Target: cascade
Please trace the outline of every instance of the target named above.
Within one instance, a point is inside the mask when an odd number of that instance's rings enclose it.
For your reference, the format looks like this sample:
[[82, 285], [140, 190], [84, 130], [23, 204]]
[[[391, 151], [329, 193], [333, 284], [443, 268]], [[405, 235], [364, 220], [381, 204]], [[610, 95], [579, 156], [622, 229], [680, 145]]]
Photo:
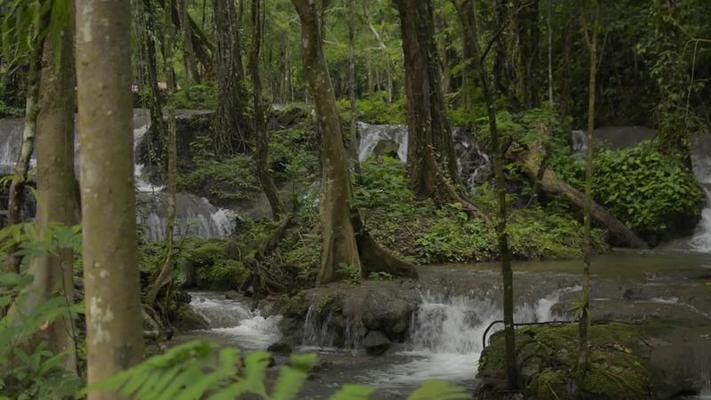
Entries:
[[[403, 162], [407, 162], [408, 148], [408, 129], [406, 125], [375, 125], [362, 122], [358, 122], [358, 128], [360, 135], [358, 154], [359, 161], [362, 162], [372, 155], [381, 155], [391, 153], [396, 153], [399, 160]], [[465, 129], [453, 128], [453, 134], [460, 176], [464, 177], [466, 183], [470, 188], [485, 181], [491, 173], [491, 162], [489, 157], [469, 135]]]
[[205, 332], [215, 336], [228, 338], [237, 342], [241, 347], [253, 350], [266, 348], [280, 339], [281, 335], [278, 328], [278, 324], [281, 319], [280, 316], [263, 317], [259, 311], [251, 311], [240, 299], [227, 299], [216, 293], [191, 293], [191, 299], [190, 306], [208, 322], [209, 327]]
[[[484, 347], [482, 341], [484, 333], [491, 323], [503, 318], [500, 305], [489, 297], [445, 296], [427, 292], [422, 295], [422, 302], [412, 319], [408, 349], [405, 354], [416, 357], [413, 361], [395, 366], [390, 371], [383, 379], [400, 383], [412, 383], [430, 379], [470, 379]], [[515, 322], [542, 322], [556, 320], [568, 320], [567, 316], [554, 314], [552, 307], [557, 304], [562, 294], [580, 290], [580, 287], [570, 287], [557, 290], [551, 294], [532, 303], [525, 304], [516, 308], [514, 318]], [[502, 324], [496, 324], [489, 332], [489, 336], [502, 328]]]
[[689, 245], [692, 250], [700, 252], [711, 252], [711, 134], [706, 134], [696, 135], [693, 139], [691, 154], [693, 170], [697, 179], [702, 186], [706, 195], [706, 206], [702, 213], [702, 218], [696, 229], [696, 232], [689, 242]]
[[[237, 216], [233, 211], [215, 207], [206, 199], [187, 193], [178, 193], [176, 201], [176, 236], [195, 235], [206, 238], [224, 237], [232, 233], [236, 226]], [[136, 155], [134, 170], [137, 193], [137, 222], [145, 227], [144, 237], [150, 241], [158, 241], [164, 238], [166, 225], [165, 212], [165, 195], [163, 186], [154, 185], [148, 181], [143, 173], [144, 165], [139, 162]], [[0, 175], [10, 174], [14, 172], [16, 160], [20, 150], [24, 125], [24, 119], [1, 119], [0, 124]], [[134, 154], [139, 154], [138, 150], [144, 143], [145, 137], [150, 128], [150, 113], [144, 109], [134, 109], [133, 120]], [[78, 175], [79, 149], [78, 137], [75, 141], [75, 157], [76, 171]], [[31, 163], [35, 165], [34, 154]]]

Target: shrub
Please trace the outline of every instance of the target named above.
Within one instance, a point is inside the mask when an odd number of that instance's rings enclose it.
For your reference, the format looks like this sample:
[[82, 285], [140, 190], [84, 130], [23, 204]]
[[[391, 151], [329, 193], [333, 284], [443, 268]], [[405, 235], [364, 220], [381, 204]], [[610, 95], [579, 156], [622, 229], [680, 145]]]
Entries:
[[208, 85], [194, 85], [176, 91], [173, 97], [174, 106], [179, 109], [217, 109], [217, 96], [215, 87]]
[[244, 155], [236, 155], [228, 159], [219, 161], [215, 159], [197, 159], [195, 168], [187, 172], [182, 172], [178, 174], [177, 185], [178, 191], [184, 191], [207, 197], [213, 204], [220, 205], [237, 201], [243, 201], [251, 198], [261, 190], [256, 177], [254, 162], [250, 156]]
[[628, 149], [604, 151], [598, 154], [595, 160], [594, 189], [595, 197], [615, 215], [630, 227], [650, 240], [655, 241], [665, 233], [694, 226], [699, 216], [704, 203], [703, 192], [690, 171], [674, 158], [663, 155], [647, 141], [637, 146]]

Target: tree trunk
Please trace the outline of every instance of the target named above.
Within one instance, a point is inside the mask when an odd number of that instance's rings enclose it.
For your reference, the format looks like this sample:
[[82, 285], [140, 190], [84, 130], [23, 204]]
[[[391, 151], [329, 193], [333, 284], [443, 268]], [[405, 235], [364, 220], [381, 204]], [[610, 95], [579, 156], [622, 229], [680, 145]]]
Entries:
[[[22, 144], [9, 190], [7, 224], [8, 226], [20, 223], [23, 219], [21, 210], [25, 197], [25, 186], [27, 182], [28, 174], [35, 141], [37, 117], [39, 111], [38, 100], [39, 95], [40, 75], [43, 41], [35, 42], [36, 47], [30, 58], [30, 68], [27, 80], [27, 90], [24, 126], [22, 137]], [[7, 265], [6, 269], [11, 272], [19, 273], [22, 259], [17, 253], [17, 248], [13, 245], [8, 251]]]
[[433, 37], [434, 33], [431, 0], [396, 0], [400, 16], [405, 64], [406, 91], [408, 102], [408, 123], [409, 131], [408, 166], [410, 185], [419, 197], [435, 197], [437, 189], [437, 170], [440, 169], [450, 178], [456, 182], [458, 174], [451, 132], [445, 113], [444, 99], [441, 88], [441, 81], [438, 58]]
[[200, 79], [191, 33], [188, 10], [188, 0], [178, 0], [176, 5], [178, 9], [183, 43], [184, 57], [187, 80], [189, 85], [199, 83]]
[[464, 38], [463, 45], [463, 55], [462, 88], [462, 93], [464, 109], [468, 112], [474, 112], [477, 74], [475, 65], [477, 61], [474, 59], [476, 51], [474, 48], [475, 42], [475, 38], [473, 38], [473, 25], [476, 18], [473, 7], [467, 5], [469, 0], [460, 1], [456, 0], [452, 2], [457, 12], [462, 28]]
[[[416, 276], [416, 272], [413, 266], [404, 262], [392, 262], [393, 257], [383, 258], [388, 253], [378, 247], [364, 228], [357, 212], [352, 207], [352, 191], [350, 175], [347, 166], [347, 159], [336, 101], [326, 62], [322, 51], [318, 12], [315, 3], [311, 0], [292, 0], [301, 20], [304, 68], [311, 95], [314, 101], [320, 135], [322, 174], [321, 183], [320, 220], [322, 240], [321, 263], [317, 283], [324, 284], [346, 276], [344, 269], [357, 267], [363, 276], [377, 269], [391, 268], [393, 275]], [[370, 265], [363, 266], [364, 261]]]
[[587, 140], [584, 211], [584, 234], [585, 238], [582, 305], [581, 316], [579, 323], [579, 335], [580, 341], [579, 345], [578, 370], [584, 374], [589, 367], [590, 351], [590, 330], [591, 324], [590, 309], [590, 299], [591, 283], [590, 270], [592, 255], [591, 219], [592, 205], [593, 157], [593, 135], [595, 124], [595, 113], [597, 62], [598, 10], [597, 0], [593, 0], [594, 15], [591, 28], [584, 26], [585, 37], [589, 52], [589, 73], [587, 131]]
[[474, 0], [469, 0], [463, 7], [470, 7], [472, 15], [474, 15], [471, 34], [474, 41], [474, 57], [476, 61], [486, 102], [489, 123], [491, 143], [491, 152], [493, 159], [498, 209], [496, 229], [499, 249], [501, 256], [501, 267], [503, 283], [503, 304], [506, 358], [506, 370], [509, 387], [513, 389], [518, 387], [518, 372], [516, 364], [516, 355], [514, 322], [513, 291], [513, 277], [511, 265], [511, 256], [508, 241], [507, 222], [506, 187], [503, 169], [503, 149], [500, 143], [494, 106], [494, 99], [489, 87], [489, 78], [484, 65], [479, 44], [479, 31]]
[[[523, 166], [528, 176], [533, 180], [538, 179], [541, 189], [545, 192], [552, 195], [560, 195], [573, 205], [581, 209], [585, 208], [585, 194], [557, 177], [554, 171], [547, 169], [541, 174], [540, 168], [543, 160], [546, 156], [546, 154], [543, 144], [537, 143], [524, 152], [516, 156], [518, 160]], [[591, 207], [591, 218], [600, 224], [606, 227], [614, 239], [619, 243], [634, 248], [648, 248], [647, 244], [613, 215], [600, 205], [593, 201]]]
[[243, 152], [247, 150], [249, 137], [245, 124], [245, 100], [246, 92], [243, 86], [244, 73], [241, 58], [241, 36], [239, 32], [238, 17], [233, 0], [213, 0], [213, 5], [216, 30], [216, 38], [217, 48], [215, 63], [218, 91], [218, 106], [215, 118], [215, 140], [216, 152], [222, 156], [233, 151]]
[[[130, 42], [130, 9], [123, 0], [77, 0], [76, 27], [79, 127], [81, 147], [81, 181], [83, 256], [87, 335], [87, 376], [89, 385], [102, 381], [140, 361], [143, 357], [142, 314], [137, 263], [135, 196], [133, 162], [132, 117]], [[89, 400], [112, 400], [120, 398], [116, 393], [105, 391], [93, 391], [88, 395]]]
[[256, 162], [257, 172], [262, 189], [268, 199], [272, 212], [273, 217], [276, 221], [284, 212], [284, 208], [278, 196], [278, 192], [271, 175], [268, 164], [269, 136], [262, 94], [260, 70], [260, 52], [262, 44], [262, 35], [263, 29], [262, 24], [264, 12], [260, 0], [252, 0], [252, 47], [249, 68], [253, 84], [254, 128], [256, 140]]
[[538, 89], [538, 84], [535, 75], [535, 68], [538, 55], [540, 31], [538, 26], [539, 8], [539, 0], [519, 0], [518, 11], [516, 15], [518, 31], [518, 46], [519, 54], [521, 90], [523, 99], [523, 104], [528, 108], [533, 108], [539, 106]]
[[355, 45], [356, 15], [356, 7], [355, 0], [349, 0], [348, 3], [349, 18], [348, 23], [348, 37], [349, 55], [348, 59], [349, 67], [349, 76], [348, 80], [349, 84], [349, 96], [351, 116], [350, 121], [350, 138], [349, 142], [350, 156], [354, 166], [354, 170], [357, 174], [359, 170], [358, 148], [360, 139], [357, 127], [358, 110], [357, 107], [357, 86], [356, 63]]
[[[57, 224], [68, 228], [76, 223], [76, 214], [74, 162], [74, 79], [73, 22], [62, 29], [62, 39], [59, 48], [55, 48], [55, 41], [45, 40], [41, 73], [37, 121], [36, 151], [37, 155], [37, 212], [35, 221], [38, 237], [47, 237], [52, 234], [51, 228]], [[45, 254], [33, 258], [28, 271], [34, 278], [27, 290], [25, 300], [19, 307], [19, 312], [26, 315], [55, 295], [66, 297], [67, 307], [60, 317], [42, 329], [39, 335], [45, 339], [55, 354], [65, 353], [64, 366], [69, 373], [77, 374], [75, 339], [76, 333], [72, 313], [69, 308], [74, 296], [73, 265], [73, 253], [71, 249], [58, 249], [56, 254]]]

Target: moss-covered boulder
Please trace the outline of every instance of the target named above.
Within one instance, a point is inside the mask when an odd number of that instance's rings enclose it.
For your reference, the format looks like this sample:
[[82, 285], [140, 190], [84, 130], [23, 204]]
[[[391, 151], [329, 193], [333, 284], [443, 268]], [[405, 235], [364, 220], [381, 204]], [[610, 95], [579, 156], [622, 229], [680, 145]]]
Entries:
[[[590, 364], [586, 373], [581, 373], [578, 366], [578, 324], [552, 325], [537, 325], [518, 329], [516, 334], [517, 354], [517, 363], [519, 370], [520, 387], [525, 389], [526, 394], [534, 399], [557, 400], [586, 398], [593, 399], [652, 399], [652, 387], [649, 370], [642, 355], [646, 353], [645, 345], [638, 327], [633, 324], [617, 323], [595, 324], [591, 332], [591, 345]], [[504, 336], [500, 333], [494, 335], [481, 357], [478, 376], [483, 382], [481, 390], [490, 393], [504, 390], [505, 380]]]

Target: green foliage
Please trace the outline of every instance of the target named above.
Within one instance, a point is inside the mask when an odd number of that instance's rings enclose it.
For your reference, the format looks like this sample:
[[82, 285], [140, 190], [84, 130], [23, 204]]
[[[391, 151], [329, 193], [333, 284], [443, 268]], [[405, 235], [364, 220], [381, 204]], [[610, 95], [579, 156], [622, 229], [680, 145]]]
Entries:
[[[358, 119], [373, 124], [404, 124], [406, 118], [404, 97], [392, 102], [387, 102], [387, 92], [378, 92], [357, 100]], [[343, 120], [350, 120], [350, 104], [348, 99], [340, 99], [338, 104]]]
[[628, 149], [600, 152], [595, 159], [595, 172], [593, 186], [595, 197], [614, 214], [634, 230], [648, 236], [655, 236], [675, 228], [690, 220], [695, 221], [703, 207], [703, 193], [692, 174], [675, 158], [663, 155], [649, 143], [645, 143]]
[[[563, 325], [544, 325], [523, 327], [516, 330], [517, 353], [523, 362], [519, 368], [535, 372], [525, 388], [528, 395], [538, 399], [553, 400], [571, 400], [581, 398], [612, 399], [648, 399], [651, 387], [650, 374], [637, 350], [644, 345], [639, 328], [633, 324], [619, 323], [593, 324], [590, 335], [592, 346], [589, 371], [581, 377], [577, 368], [577, 360], [579, 343], [577, 322]], [[504, 373], [504, 338], [500, 332], [492, 336], [491, 341], [483, 353], [479, 366], [479, 374], [486, 376], [495, 376]], [[571, 386], [568, 382], [575, 382], [575, 386]]]
[[[84, 393], [107, 390], [117, 391], [124, 396], [139, 400], [195, 400], [199, 399], [216, 400], [230, 400], [244, 397], [271, 400], [287, 400], [296, 399], [308, 377], [309, 371], [317, 362], [316, 354], [292, 354], [289, 364], [281, 367], [271, 388], [266, 387], [267, 371], [270, 366], [271, 356], [263, 351], [244, 354], [234, 348], [223, 348], [201, 341], [193, 341], [175, 347], [162, 354], [151, 358], [138, 365], [94, 386], [85, 389]], [[433, 399], [462, 400], [471, 398], [463, 389], [444, 381], [431, 381], [424, 384], [408, 398], [412, 400], [426, 400]], [[357, 400], [368, 399], [375, 389], [371, 387], [359, 385], [345, 385], [331, 396], [331, 400]]]
[[[180, 241], [176, 247], [176, 262], [193, 270], [200, 278], [200, 286], [205, 288], [226, 290], [239, 288], [249, 278], [249, 271], [242, 262], [241, 251], [237, 246], [236, 254], [232, 254], [235, 247], [232, 242], [215, 239], [204, 239], [192, 237]], [[183, 276], [177, 277], [182, 280]], [[157, 262], [156, 266], [161, 265]]]
[[198, 109], [208, 109], [212, 110], [217, 108], [217, 96], [215, 87], [208, 85], [194, 85], [176, 91], [172, 98], [174, 107], [178, 109], [189, 109], [193, 110]]
[[[72, 305], [71, 301], [62, 296], [53, 295], [47, 300], [34, 305], [36, 294], [28, 288], [32, 281], [32, 276], [6, 273], [0, 275], [0, 310], [3, 316], [0, 320], [0, 394], [0, 399], [64, 399], [72, 395], [80, 385], [78, 378], [65, 370], [63, 366], [66, 354], [54, 354], [48, 350], [45, 343], [37, 340], [36, 333], [46, 328], [47, 324], [69, 314], [73, 321], [81, 310], [81, 305]], [[25, 264], [35, 257], [56, 254], [59, 249], [71, 249], [78, 250], [80, 243], [79, 227], [66, 227], [59, 225], [52, 225], [45, 237], [40, 237], [31, 224], [10, 226], [0, 230], [0, 254], [5, 252], [11, 247], [18, 248]], [[33, 307], [25, 307], [30, 301]]]
[[224, 160], [217, 160], [213, 158], [197, 159], [195, 168], [189, 171], [179, 173], [177, 181], [177, 190], [200, 194], [210, 199], [213, 203], [218, 205], [238, 201], [243, 201], [251, 198], [261, 190], [256, 177], [254, 161], [251, 157], [244, 155], [237, 155]]

